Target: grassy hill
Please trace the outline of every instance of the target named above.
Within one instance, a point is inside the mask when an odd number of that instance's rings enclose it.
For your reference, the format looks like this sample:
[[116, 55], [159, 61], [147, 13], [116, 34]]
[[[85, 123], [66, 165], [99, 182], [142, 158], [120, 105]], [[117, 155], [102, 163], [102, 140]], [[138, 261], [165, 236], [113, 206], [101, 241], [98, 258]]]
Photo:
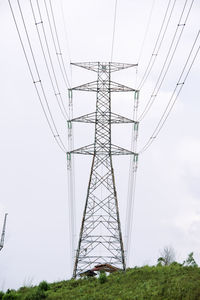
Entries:
[[17, 291], [7, 291], [7, 293], [0, 295], [0, 299], [7, 300], [5, 299], [39, 300], [43, 299], [52, 300], [56, 299], [59, 300], [68, 300], [72, 299], [77, 300], [95, 300], [102, 299], [106, 300], [113, 299], [117, 300], [132, 299], [136, 300], [153, 299], [157, 300], [161, 299], [168, 300], [200, 300], [200, 268], [196, 267], [186, 267], [176, 264], [168, 266], [154, 266], [152, 267], [146, 266], [138, 268], [129, 269], [125, 272], [120, 272], [114, 273], [106, 277], [104, 273], [98, 278], [94, 278], [64, 281], [50, 284], [42, 282], [37, 287], [22, 287]]

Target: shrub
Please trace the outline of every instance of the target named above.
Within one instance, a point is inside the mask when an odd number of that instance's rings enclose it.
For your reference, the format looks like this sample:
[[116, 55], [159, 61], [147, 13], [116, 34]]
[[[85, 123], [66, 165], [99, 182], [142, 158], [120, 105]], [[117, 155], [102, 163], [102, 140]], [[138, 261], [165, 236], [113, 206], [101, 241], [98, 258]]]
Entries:
[[0, 292], [0, 300], [2, 300], [4, 295], [4, 294], [1, 290]]
[[44, 294], [44, 290], [42, 290], [38, 288], [34, 290], [32, 290], [32, 292], [26, 295], [25, 300], [38, 300], [45, 299], [46, 297], [45, 292]]
[[101, 284], [105, 283], [107, 281], [107, 277], [105, 272], [103, 271], [101, 271], [98, 279], [100, 283]]
[[46, 281], [42, 281], [42, 283], [41, 281], [38, 287], [40, 290], [47, 291], [49, 289], [49, 285]]
[[9, 290], [6, 292], [7, 293], [3, 295], [2, 300], [14, 300], [19, 299], [18, 295], [15, 291], [11, 290]]

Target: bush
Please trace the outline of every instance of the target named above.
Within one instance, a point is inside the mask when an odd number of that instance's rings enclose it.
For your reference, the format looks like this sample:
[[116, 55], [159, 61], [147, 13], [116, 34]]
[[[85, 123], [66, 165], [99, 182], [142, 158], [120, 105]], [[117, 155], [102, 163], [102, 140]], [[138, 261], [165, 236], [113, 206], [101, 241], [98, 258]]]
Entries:
[[100, 283], [101, 284], [105, 283], [107, 281], [107, 277], [105, 272], [103, 270], [102, 273], [101, 271], [98, 279]]
[[32, 290], [32, 292], [26, 295], [25, 300], [38, 300], [45, 299], [46, 297], [46, 296], [43, 290], [42, 290], [38, 288], [34, 290]]
[[18, 295], [15, 291], [9, 290], [6, 292], [7, 293], [3, 295], [2, 300], [14, 300], [19, 299]]
[[43, 291], [47, 291], [49, 289], [49, 285], [46, 281], [42, 281], [42, 283], [41, 281], [38, 287], [39, 289]]
[[4, 294], [1, 290], [0, 292], [0, 300], [2, 300], [4, 295]]

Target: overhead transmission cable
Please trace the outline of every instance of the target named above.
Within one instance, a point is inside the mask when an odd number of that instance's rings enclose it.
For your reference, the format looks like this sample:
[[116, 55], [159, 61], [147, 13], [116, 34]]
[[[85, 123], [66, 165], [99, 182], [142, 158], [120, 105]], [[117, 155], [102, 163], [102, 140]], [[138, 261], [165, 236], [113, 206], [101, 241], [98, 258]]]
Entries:
[[[144, 85], [153, 67], [157, 57], [159, 54], [160, 49], [164, 40], [172, 15], [173, 11], [175, 6], [176, 0], [173, 0], [173, 2], [170, 12], [169, 12], [171, 2], [172, 2], [172, 0], [169, 0], [167, 6], [165, 13], [160, 29], [154, 46], [153, 51], [150, 58], [144, 73], [141, 79], [137, 89], [140, 90]], [[169, 17], [168, 15], [168, 11], [169, 13]]]
[[113, 60], [113, 56], [114, 48], [115, 38], [116, 24], [117, 8], [117, 0], [115, 0], [114, 16], [113, 27], [112, 41], [111, 52], [111, 57], [110, 61], [112, 62]]
[[[162, 85], [167, 74], [175, 54], [180, 41], [184, 30], [194, 2], [194, 0], [192, 0], [184, 20], [182, 20], [186, 7], [188, 0], [185, 1], [185, 2], [177, 25], [172, 39], [165, 59], [162, 67], [157, 80], [154, 88], [149, 100], [146, 105], [143, 111], [139, 117], [139, 121], [141, 121], [146, 115], [152, 106], [155, 100], [156, 99]], [[170, 56], [171, 53], [171, 58]]]
[[64, 73], [68, 83], [68, 84], [70, 88], [70, 83], [68, 77], [65, 65], [62, 52], [61, 49], [58, 33], [56, 22], [56, 21], [53, 9], [52, 2], [53, 1], [49, 0], [51, 13], [54, 27], [55, 32], [56, 36], [56, 38], [58, 46], [59, 52], [61, 56], [61, 60], [63, 67]]
[[146, 40], [149, 30], [152, 17], [154, 7], [155, 3], [155, 0], [153, 0], [152, 3], [149, 15], [147, 22], [146, 28], [145, 31], [144, 36], [140, 49], [138, 57], [138, 66], [143, 53], [144, 47]]
[[65, 11], [63, 5], [63, 0], [60, 0], [60, 7], [62, 18], [63, 26], [64, 30], [64, 34], [66, 43], [67, 53], [68, 51], [69, 60], [71, 63], [71, 51], [69, 43], [68, 30], [67, 31], [66, 21], [65, 17], [64, 12]]
[[[75, 207], [74, 198], [74, 158], [69, 152], [73, 150], [74, 146], [73, 135], [73, 131], [71, 119], [73, 119], [73, 109], [72, 92], [69, 88], [68, 95], [69, 99], [68, 104], [68, 114], [66, 111], [64, 105], [63, 106], [64, 110], [67, 115], [68, 133], [68, 148], [67, 159], [68, 179], [68, 183], [69, 205], [68, 209], [69, 213], [69, 224], [70, 248], [72, 259], [72, 265], [74, 260], [74, 252], [75, 246], [74, 248], [75, 230], [75, 216], [74, 212], [75, 210], [74, 205]], [[53, 12], [53, 8], [50, 1], [52, 20], [53, 18], [54, 31], [56, 34], [56, 40], [53, 34], [53, 31], [50, 20], [50, 15], [47, 11], [50, 29], [54, 46], [56, 52], [56, 56], [58, 54], [57, 49], [59, 50], [59, 53], [61, 53], [61, 49], [59, 41], [58, 36], [55, 17]], [[50, 62], [51, 62], [54, 75], [55, 73], [48, 45], [48, 40], [46, 36], [45, 29], [44, 25], [43, 25], [41, 9], [37, 0], [37, 5], [40, 17], [42, 23], [43, 33], [45, 38], [46, 46], [48, 50]], [[63, 59], [61, 55], [60, 68], [64, 77], [65, 74], [65, 79], [67, 79], [67, 83], [70, 87]], [[57, 90], [58, 88], [58, 84], [56, 80], [56, 76], [54, 76], [57, 84]], [[47, 9], [47, 4], [45, 8]], [[55, 44], [57, 40], [57, 45]]]
[[[193, 65], [199, 52], [200, 48], [200, 42], [199, 44], [195, 52], [196, 53], [193, 53], [200, 34], [200, 29], [197, 34], [194, 42], [188, 56], [180, 75], [176, 85], [171, 96], [169, 101], [160, 119], [151, 136], [147, 142], [142, 148], [139, 153], [142, 153], [148, 149], [152, 143], [156, 138], [163, 127], [172, 110], [177, 99], [187, 79]], [[191, 58], [192, 56], [193, 54], [193, 58]]]
[[71, 57], [71, 52], [69, 40], [69, 32], [67, 28], [65, 14], [64, 15], [65, 10], [63, 6], [63, 0], [60, 0], [60, 8], [62, 17], [62, 21], [64, 30], [64, 34], [66, 47], [67, 50], [70, 63], [70, 85], [72, 85], [72, 75], [71, 60], [72, 62]]
[[[59, 40], [57, 31], [56, 24], [55, 20], [52, 6], [50, 1], [50, 5], [51, 15], [53, 19], [53, 25], [52, 27], [52, 23], [50, 15], [48, 6], [46, 2], [46, 0], [44, 0], [45, 8], [46, 13], [50, 30], [51, 35], [54, 47], [55, 52], [57, 57], [57, 59], [62, 76], [62, 77], [67, 89], [70, 88], [70, 83], [68, 78], [67, 73], [64, 62]], [[53, 27], [55, 32], [56, 38], [55, 38], [53, 30]], [[38, 5], [39, 7], [39, 0], [37, 0]], [[56, 42], [57, 40], [57, 44]]]
[[[34, 7], [32, 3], [32, 0], [30, 0], [30, 4], [32, 13], [34, 20], [39, 41], [42, 52], [46, 67], [47, 71], [52, 87], [55, 96], [59, 107], [62, 114], [65, 120], [68, 120], [68, 113], [67, 113], [59, 86], [54, 67], [53, 62], [50, 51], [50, 48], [48, 44], [48, 40], [46, 34], [44, 26], [44, 22], [41, 15], [39, 7], [38, 8], [40, 17], [40, 21], [37, 21], [35, 12]], [[46, 47], [50, 64], [49, 68], [47, 57], [46, 56], [42, 38], [40, 33], [39, 26], [43, 29], [42, 30]], [[53, 74], [53, 79], [51, 73], [51, 71]], [[51, 70], [50, 72], [50, 68], [51, 66]]]
[[133, 212], [135, 199], [136, 185], [138, 163], [137, 146], [139, 124], [137, 120], [138, 107], [139, 101], [139, 91], [135, 91], [134, 100], [134, 104], [133, 119], [135, 122], [132, 129], [131, 150], [135, 153], [134, 158], [130, 159], [129, 171], [128, 192], [127, 202], [126, 215], [126, 223], [125, 234], [126, 240], [125, 249], [127, 253], [126, 256], [126, 262], [128, 266], [130, 250], [130, 245], [132, 233], [133, 221]]
[[[32, 80], [36, 90], [37, 95], [50, 130], [56, 142], [60, 148], [63, 152], [66, 152], [66, 148], [60, 136], [56, 126], [50, 109], [44, 89], [43, 85], [36, 62], [32, 47], [28, 33], [23, 15], [21, 7], [19, 0], [17, 0], [18, 6], [22, 21], [24, 29], [28, 43], [33, 61], [35, 67], [36, 75], [37, 73], [37, 77], [36, 79], [34, 75], [31, 66], [22, 38], [19, 28], [11, 2], [12, 1], [8, 0], [11, 12], [14, 22], [19, 38], [22, 48], [28, 67]], [[46, 109], [41, 96], [38, 87], [39, 86], [40, 88], [46, 105]]]
[[71, 259], [71, 264], [73, 265], [75, 257], [75, 223], [76, 225], [75, 215], [74, 210], [75, 212], [75, 192], [74, 185], [75, 187], [74, 168], [74, 155], [69, 154], [74, 148], [73, 127], [72, 121], [73, 117], [73, 103], [72, 90], [69, 90], [69, 104], [68, 108], [69, 112], [68, 131], [68, 150], [67, 161], [68, 181], [68, 189], [69, 217], [69, 221], [70, 241], [70, 248], [72, 260]]
[[[132, 159], [132, 157], [130, 158], [129, 169], [128, 192], [127, 198], [126, 217], [125, 240], [126, 262], [127, 266], [129, 264], [130, 248], [131, 238], [132, 234], [133, 220], [133, 214], [135, 198], [136, 188], [137, 175], [138, 163], [138, 159]], [[137, 153], [137, 146], [138, 134], [139, 124], [137, 115], [138, 115], [139, 93], [140, 92], [136, 92], [134, 98], [133, 120], [136, 122], [132, 128], [131, 141], [131, 150], [135, 153]], [[143, 40], [140, 49], [138, 59], [138, 64], [139, 64], [143, 51], [148, 32], [149, 32], [150, 25], [153, 11], [155, 3], [155, 0], [153, 0], [152, 3], [146, 27]], [[137, 86], [137, 83], [138, 71], [136, 67], [136, 71], [135, 86]]]
[[[136, 160], [134, 156], [134, 161], [131, 157], [130, 160], [129, 169], [128, 192], [127, 198], [126, 217], [125, 240], [126, 262], [128, 266], [129, 261], [131, 237], [132, 233], [133, 221], [133, 212], [135, 199], [136, 185], [137, 176], [138, 162], [138, 156]], [[131, 151], [137, 154], [138, 127], [139, 129], [138, 116], [137, 118], [138, 113], [139, 95], [139, 91], [135, 92], [134, 101], [133, 120], [137, 123], [134, 123], [134, 125], [132, 129], [131, 146]], [[145, 31], [143, 40], [140, 49], [138, 59], [138, 65], [141, 58], [146, 40], [150, 25], [153, 11], [155, 3], [155, 0], [153, 0], [152, 3]], [[136, 67], [136, 79], [135, 86], [137, 86], [137, 83], [138, 71]]]
[[[68, 152], [67, 156], [68, 190], [68, 209], [69, 231], [70, 243], [71, 261], [70, 259], [71, 265], [71, 269], [73, 268], [75, 257], [75, 248], [76, 226], [75, 203], [75, 185], [74, 162], [74, 155], [69, 154], [74, 148], [73, 124], [72, 120], [73, 118], [73, 98], [72, 91], [70, 88], [68, 91], [68, 116], [69, 116], [67, 124], [68, 124]], [[62, 17], [64, 28], [65, 39], [69, 57], [70, 62], [71, 62], [71, 54], [69, 45], [68, 36], [65, 19], [64, 14], [63, 4], [62, 0], [60, 0], [60, 5]], [[71, 85], [72, 83], [72, 72], [71, 74]], [[71, 68], [71, 64], [70, 63], [70, 68]]]
[[[132, 231], [133, 223], [132, 225], [133, 219], [133, 210], [135, 195], [136, 187], [137, 167], [138, 161], [136, 165], [136, 170], [134, 170], [133, 166], [133, 162], [130, 163], [129, 179], [128, 192], [127, 206], [126, 221], [127, 219], [126, 226], [126, 243], [125, 248], [127, 252], [127, 264], [128, 264], [130, 252], [130, 245], [131, 241]], [[134, 143], [136, 148], [133, 149], [136, 149], [137, 147], [137, 138], [134, 139], [135, 142]], [[137, 120], [137, 117], [134, 117], [134, 120]], [[190, 12], [191, 8], [191, 6], [189, 10]], [[181, 15], [182, 17], [183, 13], [183, 11]], [[138, 125], [139, 123], [140, 119], [139, 121], [138, 119]], [[138, 132], [138, 130], [136, 134], [137, 136]], [[187, 22], [187, 17], [186, 20]]]

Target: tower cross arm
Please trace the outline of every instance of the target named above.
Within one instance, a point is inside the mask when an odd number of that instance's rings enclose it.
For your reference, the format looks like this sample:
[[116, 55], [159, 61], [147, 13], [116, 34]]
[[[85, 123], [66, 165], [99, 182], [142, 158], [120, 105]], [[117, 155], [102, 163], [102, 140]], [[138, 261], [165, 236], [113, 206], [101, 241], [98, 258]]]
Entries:
[[81, 147], [70, 152], [67, 153], [70, 154], [74, 154], [93, 155], [131, 155], [137, 155], [136, 153], [121, 147], [112, 144], [110, 149], [106, 144], [103, 148], [103, 144], [101, 147], [96, 147], [96, 150], [95, 148], [95, 144], [89, 144], [89, 145]]
[[98, 72], [100, 67], [104, 72], [105, 72], [109, 70], [111, 72], [115, 72], [120, 70], [125, 69], [132, 67], [136, 67], [139, 65], [137, 64], [124, 63], [112, 62], [82, 62], [80, 63], [71, 63], [71, 65], [72, 65], [86, 69], [91, 71]]
[[114, 113], [111, 112], [109, 116], [108, 117], [108, 113], [104, 113], [103, 111], [101, 117], [100, 115], [97, 121], [96, 117], [96, 113], [94, 112], [75, 118], [69, 121], [74, 122], [92, 123], [99, 123], [103, 122], [109, 118], [110, 123], [112, 124], [129, 123], [136, 123], [136, 121], [130, 119], [122, 116], [118, 114]]
[[107, 81], [106, 81], [107, 80], [103, 81], [99, 85], [97, 81], [93, 81], [76, 87], [72, 88], [72, 90], [86, 91], [90, 91], [97, 92], [100, 90], [106, 92], [130, 92], [135, 91], [137, 90], [130, 87], [128, 87], [122, 84], [111, 81], [110, 81], [109, 85]]

